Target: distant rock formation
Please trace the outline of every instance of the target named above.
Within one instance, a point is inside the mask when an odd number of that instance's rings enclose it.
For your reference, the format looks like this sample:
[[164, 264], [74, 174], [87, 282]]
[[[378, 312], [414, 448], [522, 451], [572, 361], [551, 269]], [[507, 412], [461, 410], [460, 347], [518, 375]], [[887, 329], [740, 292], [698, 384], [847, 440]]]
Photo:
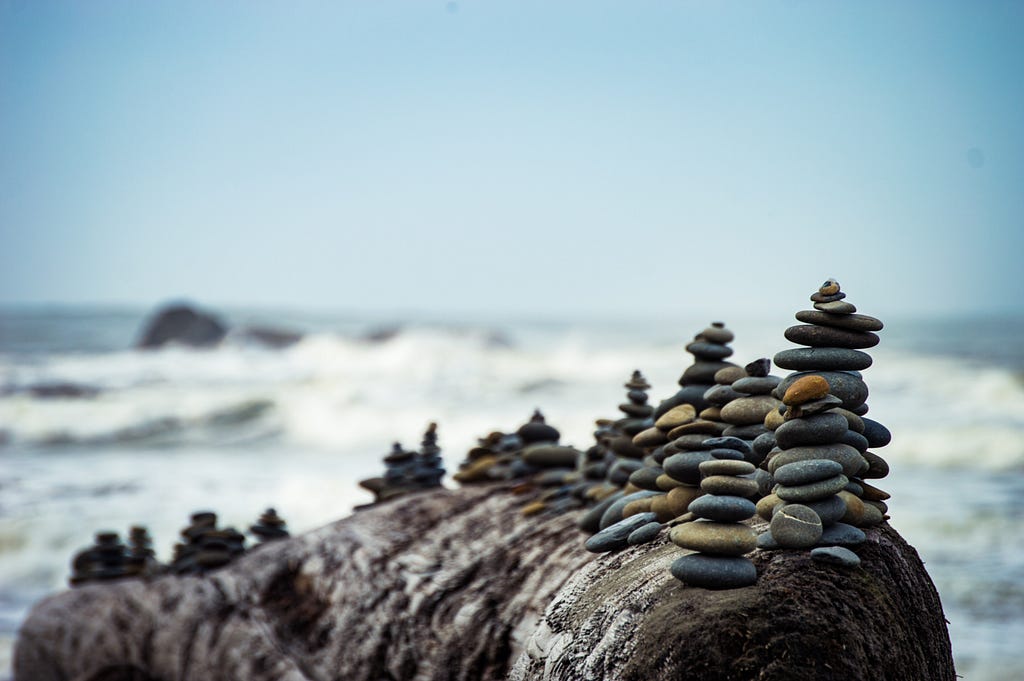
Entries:
[[304, 334], [292, 330], [261, 324], [231, 329], [225, 321], [215, 314], [184, 303], [176, 303], [159, 308], [147, 321], [135, 347], [142, 348], [158, 348], [170, 343], [199, 348], [210, 348], [218, 346], [231, 332], [232, 339], [276, 349], [288, 347], [300, 341]]
[[228, 326], [211, 313], [198, 310], [186, 304], [172, 304], [157, 311], [147, 323], [136, 346], [140, 348], [157, 348], [171, 342], [192, 347], [213, 347], [219, 344], [227, 334]]

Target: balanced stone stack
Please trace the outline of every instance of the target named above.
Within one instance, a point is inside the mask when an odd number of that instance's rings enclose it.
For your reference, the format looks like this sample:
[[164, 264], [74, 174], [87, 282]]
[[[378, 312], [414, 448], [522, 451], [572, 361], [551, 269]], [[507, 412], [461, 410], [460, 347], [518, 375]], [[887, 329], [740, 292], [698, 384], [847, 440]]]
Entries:
[[441, 486], [441, 481], [445, 473], [441, 456], [441, 450], [437, 443], [438, 438], [437, 431], [437, 426], [436, 422], [431, 422], [424, 434], [421, 444], [419, 455], [416, 459], [412, 474], [412, 481], [417, 487], [426, 489]]
[[374, 494], [374, 503], [385, 501], [410, 491], [410, 486], [416, 463], [416, 456], [415, 452], [405, 450], [399, 442], [394, 442], [391, 451], [383, 457], [385, 468], [385, 475], [361, 480], [358, 485]]
[[778, 377], [769, 375], [771, 363], [766, 357], [750, 363], [744, 367], [745, 376], [739, 377], [730, 384], [731, 399], [721, 407], [720, 420], [731, 425], [722, 434], [745, 440], [752, 441], [769, 430], [764, 425], [765, 417], [780, 406], [781, 402], [770, 394], [782, 380]]
[[856, 449], [868, 462], [868, 468], [861, 472], [861, 477], [851, 479], [848, 491], [864, 499], [872, 510], [856, 523], [865, 526], [880, 522], [887, 509], [883, 501], [890, 495], [866, 483], [861, 478], [881, 478], [888, 474], [888, 466], [881, 457], [867, 451], [869, 447], [885, 446], [891, 438], [884, 426], [862, 417], [869, 411], [866, 402], [868, 390], [860, 372], [872, 365], [872, 357], [861, 350], [873, 347], [880, 342], [876, 332], [883, 328], [882, 322], [873, 317], [857, 313], [857, 308], [847, 301], [837, 281], [829, 278], [811, 297], [814, 309], [796, 312], [796, 319], [804, 323], [787, 329], [784, 335], [787, 339], [804, 347], [781, 351], [773, 358], [777, 366], [795, 371], [774, 390], [775, 397], [781, 397], [795, 380], [808, 375], [819, 375], [828, 382], [830, 395], [838, 398], [849, 426], [839, 441]]
[[751, 477], [756, 467], [748, 461], [731, 459], [712, 459], [700, 463], [701, 489], [706, 493], [689, 504], [689, 511], [697, 520], [677, 525], [670, 532], [670, 540], [681, 548], [697, 552], [682, 556], [673, 562], [670, 569], [673, 576], [691, 586], [712, 589], [738, 588], [754, 584], [758, 578], [754, 564], [745, 555], [755, 550], [757, 538], [755, 531], [748, 525], [743, 523], [755, 514], [755, 504], [748, 498], [757, 494], [759, 484]]
[[173, 572], [180, 574], [202, 573], [225, 565], [244, 552], [244, 536], [233, 528], [217, 528], [217, 515], [212, 512], [199, 512], [191, 515], [190, 524], [180, 532], [184, 541], [176, 544], [174, 548], [174, 558], [170, 567]]
[[[866, 537], [861, 530], [842, 521], [858, 510], [859, 499], [843, 497], [851, 478], [866, 469], [867, 463], [856, 449], [840, 441], [850, 422], [840, 410], [841, 400], [830, 394], [828, 382], [822, 376], [808, 375], [794, 381], [782, 398], [786, 407], [783, 424], [776, 429], [775, 436], [779, 450], [768, 460], [768, 467], [776, 483], [773, 493], [759, 502], [757, 513], [770, 522], [768, 531], [758, 538], [758, 547], [764, 549], [807, 549], [817, 546], [846, 548], [859, 545]], [[860, 560], [853, 554], [838, 552], [848, 565], [856, 565]], [[834, 551], [828, 551], [829, 558], [836, 558]]]
[[92, 582], [106, 581], [140, 575], [141, 567], [137, 562], [133, 562], [131, 554], [116, 532], [97, 532], [94, 545], [76, 554], [72, 561], [72, 574], [69, 580], [70, 586], [78, 586]]
[[163, 567], [156, 558], [155, 552], [152, 546], [152, 540], [145, 526], [132, 526], [129, 530], [129, 561], [139, 575], [155, 575], [163, 572]]
[[507, 468], [507, 464], [517, 452], [522, 449], [523, 443], [518, 434], [495, 431], [483, 438], [479, 438], [477, 446], [470, 449], [465, 458], [459, 465], [459, 469], [452, 477], [461, 484], [467, 484], [492, 481], [502, 479], [502, 474]]
[[263, 544], [272, 541], [289, 537], [289, 533], [284, 519], [279, 516], [274, 508], [268, 508], [263, 513], [255, 524], [250, 527], [250, 532], [258, 538], [259, 544]]
[[713, 322], [710, 326], [695, 336], [694, 340], [686, 346], [686, 350], [695, 356], [695, 363], [686, 369], [679, 380], [680, 390], [673, 396], [661, 402], [654, 414], [656, 419], [680, 404], [692, 404], [698, 412], [708, 406], [704, 398], [705, 392], [714, 385], [714, 375], [721, 369], [735, 365], [724, 360], [733, 354], [733, 349], [727, 346], [734, 338], [733, 333], [726, 328], [723, 322]]
[[617, 407], [625, 416], [611, 423], [611, 432], [606, 435], [608, 450], [613, 457], [608, 462], [607, 481], [620, 488], [628, 484], [631, 474], [644, 467], [642, 460], [646, 453], [645, 447], [634, 443], [634, 438], [641, 432], [654, 426], [653, 414], [655, 409], [647, 403], [648, 397], [647, 392], [651, 387], [640, 371], [636, 370], [624, 386], [627, 390], [627, 401]]

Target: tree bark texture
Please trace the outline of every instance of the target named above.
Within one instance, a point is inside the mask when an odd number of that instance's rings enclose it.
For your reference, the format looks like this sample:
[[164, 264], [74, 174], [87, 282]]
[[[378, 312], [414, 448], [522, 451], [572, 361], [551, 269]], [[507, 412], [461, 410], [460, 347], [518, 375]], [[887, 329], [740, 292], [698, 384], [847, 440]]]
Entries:
[[850, 570], [813, 564], [807, 552], [755, 553], [760, 578], [754, 587], [713, 592], [685, 586], [669, 575], [668, 567], [682, 552], [662, 535], [652, 543], [597, 557], [584, 551], [577, 514], [525, 517], [518, 511], [524, 501], [504, 484], [419, 493], [391, 501], [301, 536], [264, 545], [207, 576], [169, 576], [85, 586], [51, 596], [37, 604], [22, 627], [15, 649], [15, 678], [19, 681], [176, 681], [188, 679], [312, 680], [569, 679], [906, 679], [953, 680], [954, 674], [949, 639], [938, 596], [916, 552], [889, 526], [868, 531], [860, 568]]

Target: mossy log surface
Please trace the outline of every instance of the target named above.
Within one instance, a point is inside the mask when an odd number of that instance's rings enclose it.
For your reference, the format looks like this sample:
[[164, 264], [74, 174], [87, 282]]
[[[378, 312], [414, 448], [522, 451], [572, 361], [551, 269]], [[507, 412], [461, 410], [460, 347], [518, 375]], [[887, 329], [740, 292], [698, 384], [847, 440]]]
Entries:
[[503, 484], [487, 486], [419, 493], [391, 501], [301, 536], [260, 547], [228, 566], [203, 577], [173, 576], [86, 586], [54, 595], [37, 604], [22, 627], [15, 649], [15, 678], [21, 681], [176, 681], [186, 679], [312, 680], [455, 679], [834, 679], [953, 680], [954, 672], [948, 635], [938, 595], [917, 554], [892, 528], [870, 529], [861, 568], [850, 570], [816, 565], [806, 552], [756, 553], [759, 580], [756, 586], [724, 592], [685, 587], [668, 573], [669, 563], [683, 553], [661, 536], [653, 543], [597, 557], [584, 551], [575, 513], [525, 518], [518, 512], [524, 501]]

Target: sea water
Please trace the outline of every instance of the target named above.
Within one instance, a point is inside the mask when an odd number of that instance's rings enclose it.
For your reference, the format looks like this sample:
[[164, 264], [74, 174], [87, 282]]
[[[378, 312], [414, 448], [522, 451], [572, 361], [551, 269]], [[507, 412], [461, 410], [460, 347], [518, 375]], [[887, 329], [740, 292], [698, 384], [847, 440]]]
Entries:
[[[231, 335], [218, 349], [132, 350], [146, 310], [24, 308], [0, 310], [0, 678], [8, 676], [14, 638], [33, 601], [65, 588], [72, 554], [89, 545], [95, 530], [126, 531], [131, 524], [148, 525], [160, 559], [166, 560], [190, 512], [215, 510], [223, 523], [244, 530], [270, 505], [285, 517], [293, 533], [310, 530], [349, 514], [353, 506], [371, 500], [355, 483], [382, 472], [381, 458], [395, 440], [414, 449], [429, 421], [437, 421], [446, 466], [451, 473], [479, 436], [520, 426], [538, 406], [570, 445], [589, 447], [595, 418], [617, 417], [631, 371], [641, 369], [650, 382], [652, 403], [675, 393], [678, 377], [693, 360], [682, 347], [711, 320], [680, 315], [662, 320], [435, 320], [274, 311], [227, 311], [232, 323], [254, 320], [304, 331], [299, 343], [276, 351]], [[893, 431], [893, 443], [878, 451], [891, 465], [891, 475], [878, 484], [891, 493], [890, 522], [918, 550], [942, 597], [959, 675], [982, 681], [1024, 678], [1024, 463], [1024, 317], [916, 321], [888, 319], [871, 368], [865, 371], [871, 416]], [[725, 318], [736, 335], [734, 360], [741, 364], [791, 346], [781, 333], [793, 320]]]

